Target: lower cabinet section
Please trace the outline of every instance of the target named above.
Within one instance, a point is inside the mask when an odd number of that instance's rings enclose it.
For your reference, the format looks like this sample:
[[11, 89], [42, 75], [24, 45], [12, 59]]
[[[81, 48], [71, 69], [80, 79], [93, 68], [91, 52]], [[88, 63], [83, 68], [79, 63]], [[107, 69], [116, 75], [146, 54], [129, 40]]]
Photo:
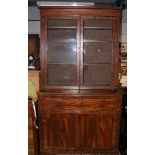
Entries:
[[[97, 96], [96, 102], [92, 97], [92, 102], [88, 102], [88, 106], [85, 101], [85, 96], [59, 96], [40, 94], [39, 105], [39, 118], [40, 140], [40, 155], [45, 155], [68, 154], [93, 154], [114, 155], [118, 155], [118, 139], [119, 135], [120, 115], [121, 105], [120, 107], [121, 96], [112, 96], [108, 101], [109, 95], [108, 98], [106, 96]], [[98, 97], [100, 98], [100, 104], [98, 101]], [[110, 108], [114, 106], [116, 108]], [[74, 103], [74, 98], [75, 100], [75, 106]], [[101, 103], [102, 99], [104, 102]]]

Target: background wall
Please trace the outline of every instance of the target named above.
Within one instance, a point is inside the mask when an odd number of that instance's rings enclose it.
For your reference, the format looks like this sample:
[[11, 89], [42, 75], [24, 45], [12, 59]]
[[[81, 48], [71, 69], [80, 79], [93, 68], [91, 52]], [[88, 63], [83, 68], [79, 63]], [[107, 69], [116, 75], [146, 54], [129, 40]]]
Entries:
[[28, 33], [31, 34], [40, 34], [40, 15], [38, 7], [28, 7]]
[[28, 21], [28, 33], [31, 34], [40, 34], [40, 21]]
[[121, 42], [127, 42], [127, 9], [124, 9], [122, 12], [122, 29], [121, 38]]

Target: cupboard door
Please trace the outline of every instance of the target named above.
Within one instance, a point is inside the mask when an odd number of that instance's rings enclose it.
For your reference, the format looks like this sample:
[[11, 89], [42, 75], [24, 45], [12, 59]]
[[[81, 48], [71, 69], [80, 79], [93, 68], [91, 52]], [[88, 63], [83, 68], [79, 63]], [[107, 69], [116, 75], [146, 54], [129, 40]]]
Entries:
[[46, 111], [46, 114], [44, 113], [41, 114], [40, 129], [40, 135], [41, 151], [60, 151], [70, 149], [76, 149], [79, 145], [79, 116], [74, 114], [53, 113], [47, 113]]
[[116, 128], [116, 120], [114, 119], [112, 114], [88, 114], [84, 116], [83, 115], [84, 125], [84, 140], [83, 145], [85, 149], [109, 149], [114, 147], [115, 145], [116, 147], [116, 143], [115, 139], [117, 134], [118, 134]]

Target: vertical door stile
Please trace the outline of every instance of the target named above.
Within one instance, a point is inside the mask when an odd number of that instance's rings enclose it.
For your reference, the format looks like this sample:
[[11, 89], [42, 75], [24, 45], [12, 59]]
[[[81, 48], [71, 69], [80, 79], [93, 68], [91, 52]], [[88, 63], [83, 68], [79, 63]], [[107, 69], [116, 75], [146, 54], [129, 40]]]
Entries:
[[40, 64], [41, 66], [41, 75], [40, 86], [41, 88], [45, 87], [46, 84], [47, 86], [47, 42], [46, 44], [47, 40], [47, 21], [48, 23], [47, 19], [47, 15], [46, 17], [41, 18], [41, 32], [40, 37], [41, 35], [40, 39], [41, 37], [40, 42], [40, 52], [41, 62], [40, 60], [41, 64]]
[[80, 39], [81, 41], [80, 36], [80, 30], [81, 32], [80, 27], [80, 16], [78, 16], [77, 19], [77, 78], [78, 92], [80, 89]]
[[85, 119], [84, 115], [80, 114], [82, 115], [79, 115], [80, 119], [79, 118], [80, 122], [80, 147], [83, 148], [84, 147], [85, 137], [85, 126], [84, 117]]
[[[117, 17], [116, 22], [117, 27], [116, 34], [117, 38], [116, 36], [116, 55], [119, 55], [120, 55], [119, 45], [120, 39], [119, 41], [120, 36], [118, 35], [122, 34], [119, 32], [121, 32], [120, 27], [120, 19], [121, 18]], [[118, 56], [117, 59], [117, 64], [116, 62], [117, 70], [116, 74], [118, 75], [119, 69], [119, 64], [121, 64], [120, 61], [120, 57]], [[118, 81], [120, 80], [117, 80], [118, 78], [117, 76], [115, 81], [116, 81], [115, 84], [116, 82], [116, 87], [118, 87]]]
[[47, 76], [48, 77], [47, 75], [48, 73], [47, 60], [47, 55], [48, 45], [47, 41], [48, 35], [48, 25], [47, 27], [48, 23], [48, 20], [47, 15], [45, 19], [46, 25], [45, 23], [46, 27], [44, 27], [45, 31], [46, 31], [45, 35], [45, 39], [44, 50], [44, 59], [46, 66], [45, 64], [44, 68], [45, 76], [44, 74], [45, 77], [45, 82], [46, 86], [48, 82]]
[[81, 30], [80, 35], [80, 87], [84, 86], [83, 85], [84, 78], [83, 73], [83, 53], [84, 55], [83, 51], [84, 53], [83, 48], [83, 30], [84, 32], [83, 27], [83, 19], [81, 15], [80, 18], [80, 32]]
[[118, 31], [117, 25], [118, 27], [117, 22], [117, 18], [116, 17], [114, 18], [113, 16], [113, 55], [112, 53], [113, 59], [113, 76], [112, 85], [115, 87], [117, 87], [118, 83], [117, 77], [118, 73], [118, 61], [119, 57], [117, 57], [119, 50], [119, 46], [118, 41], [119, 43], [118, 38], [118, 33], [117, 35]]

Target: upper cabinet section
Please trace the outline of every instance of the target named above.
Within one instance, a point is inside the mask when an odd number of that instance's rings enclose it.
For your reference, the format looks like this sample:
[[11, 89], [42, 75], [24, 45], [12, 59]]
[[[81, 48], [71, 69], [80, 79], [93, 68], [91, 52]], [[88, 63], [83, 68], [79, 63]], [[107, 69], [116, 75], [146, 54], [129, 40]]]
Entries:
[[119, 52], [119, 35], [120, 29], [119, 24], [120, 14], [120, 10], [97, 8], [90, 7], [86, 8], [81, 7], [65, 8], [57, 7], [59, 8], [47, 7], [43, 7], [41, 10], [41, 67], [40, 90], [64, 91], [71, 90], [69, 91], [75, 90], [79, 92], [84, 90], [91, 91], [111, 89], [117, 89], [118, 85], [118, 74]]

